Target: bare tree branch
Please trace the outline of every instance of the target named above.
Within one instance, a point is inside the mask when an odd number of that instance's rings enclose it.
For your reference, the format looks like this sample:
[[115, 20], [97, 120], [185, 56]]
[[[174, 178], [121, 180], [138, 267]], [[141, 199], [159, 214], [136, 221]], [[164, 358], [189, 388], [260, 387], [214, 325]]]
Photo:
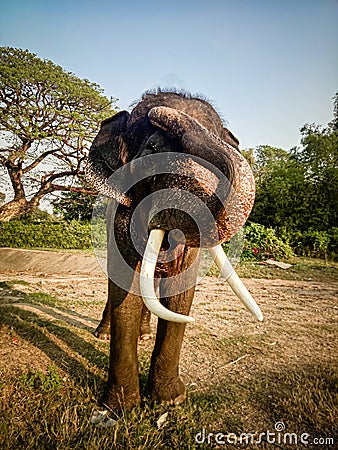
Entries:
[[57, 149], [53, 149], [55, 150], [50, 150], [45, 152], [38, 157], [34, 162], [24, 168], [23, 169], [22, 173], [24, 174], [32, 170], [36, 167], [48, 156], [54, 154], [59, 150]]

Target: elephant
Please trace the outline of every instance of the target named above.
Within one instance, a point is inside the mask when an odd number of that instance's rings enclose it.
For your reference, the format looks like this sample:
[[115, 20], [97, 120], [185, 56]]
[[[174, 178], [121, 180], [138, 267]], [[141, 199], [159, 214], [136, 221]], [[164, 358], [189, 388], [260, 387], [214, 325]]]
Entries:
[[209, 248], [211, 255], [237, 296], [259, 321], [263, 319], [261, 311], [233, 269], [220, 245], [231, 238], [244, 225], [253, 205], [255, 194], [254, 178], [249, 165], [239, 150], [239, 141], [225, 126], [218, 113], [206, 99], [188, 93], [160, 89], [146, 92], [134, 106], [131, 112], [121, 111], [102, 122], [101, 127], [91, 146], [86, 163], [85, 174], [88, 182], [102, 194], [111, 198], [107, 211], [108, 255], [108, 301], [96, 334], [100, 338], [110, 337], [110, 359], [107, 387], [100, 402], [112, 410], [129, 409], [141, 404], [137, 349], [139, 336], [150, 333], [149, 323], [150, 311], [159, 317], [148, 377], [147, 392], [152, 401], [177, 405], [186, 399], [186, 388], [179, 374], [179, 358], [186, 325], [194, 320], [189, 314], [194, 295], [201, 248]]

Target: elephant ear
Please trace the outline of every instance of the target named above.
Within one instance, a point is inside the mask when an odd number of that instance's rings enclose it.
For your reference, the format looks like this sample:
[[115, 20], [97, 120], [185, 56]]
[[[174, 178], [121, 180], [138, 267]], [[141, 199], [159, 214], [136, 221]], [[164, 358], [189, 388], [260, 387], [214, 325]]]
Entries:
[[221, 137], [223, 141], [235, 148], [239, 151], [239, 141], [237, 137], [233, 135], [233, 134], [231, 131], [224, 127], [221, 134]]
[[128, 111], [121, 111], [112, 117], [103, 121], [99, 132], [95, 138], [90, 149], [85, 169], [85, 175], [87, 180], [101, 193], [115, 199], [124, 205], [129, 206], [131, 201], [128, 196], [120, 192], [120, 188], [109, 182], [109, 177], [119, 168], [127, 162], [128, 156], [128, 149], [122, 138], [122, 134], [125, 132], [129, 115]]

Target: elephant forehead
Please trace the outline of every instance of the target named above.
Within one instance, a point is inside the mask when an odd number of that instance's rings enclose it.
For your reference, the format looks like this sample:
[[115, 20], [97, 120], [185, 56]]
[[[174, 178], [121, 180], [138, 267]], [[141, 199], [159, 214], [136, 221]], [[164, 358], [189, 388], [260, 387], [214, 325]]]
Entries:
[[211, 196], [216, 190], [219, 184], [219, 178], [210, 170], [198, 163], [192, 158], [186, 158], [182, 159], [178, 158], [169, 162], [168, 167], [168, 173], [164, 174], [159, 177], [155, 177], [154, 185], [160, 188], [178, 187], [183, 190], [187, 190], [197, 194], [196, 190], [203, 190], [204, 193]]
[[197, 97], [187, 96], [182, 93], [167, 92], [163, 93], [153, 94], [147, 94], [143, 97], [142, 101], [137, 104], [132, 111], [130, 119], [131, 123], [143, 117], [146, 117], [151, 109], [158, 106], [165, 106], [185, 113], [199, 122], [210, 131], [218, 135], [223, 132], [223, 122], [213, 107], [205, 100]]

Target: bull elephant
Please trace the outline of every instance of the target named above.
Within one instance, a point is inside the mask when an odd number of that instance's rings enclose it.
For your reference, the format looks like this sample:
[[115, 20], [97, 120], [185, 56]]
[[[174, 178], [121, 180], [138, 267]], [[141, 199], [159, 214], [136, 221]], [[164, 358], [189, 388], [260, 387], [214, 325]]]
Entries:
[[110, 363], [107, 387], [101, 402], [111, 409], [130, 408], [140, 403], [137, 349], [139, 334], [149, 333], [149, 310], [159, 317], [149, 373], [147, 391], [153, 401], [178, 404], [186, 398], [186, 388], [179, 375], [179, 357], [186, 324], [194, 320], [189, 314], [194, 294], [201, 246], [208, 248], [224, 276], [240, 299], [258, 320], [262, 320], [262, 313], [232, 268], [220, 244], [230, 239], [244, 224], [252, 208], [255, 192], [253, 175], [248, 164], [239, 152], [237, 139], [224, 125], [213, 107], [205, 100], [185, 93], [157, 91], [145, 93], [130, 113], [123, 111], [102, 122], [100, 130], [91, 147], [85, 169], [87, 180], [100, 192], [114, 199], [111, 203], [114, 211], [107, 211], [109, 284], [108, 289], [108, 301], [97, 333], [99, 337], [110, 335]]

